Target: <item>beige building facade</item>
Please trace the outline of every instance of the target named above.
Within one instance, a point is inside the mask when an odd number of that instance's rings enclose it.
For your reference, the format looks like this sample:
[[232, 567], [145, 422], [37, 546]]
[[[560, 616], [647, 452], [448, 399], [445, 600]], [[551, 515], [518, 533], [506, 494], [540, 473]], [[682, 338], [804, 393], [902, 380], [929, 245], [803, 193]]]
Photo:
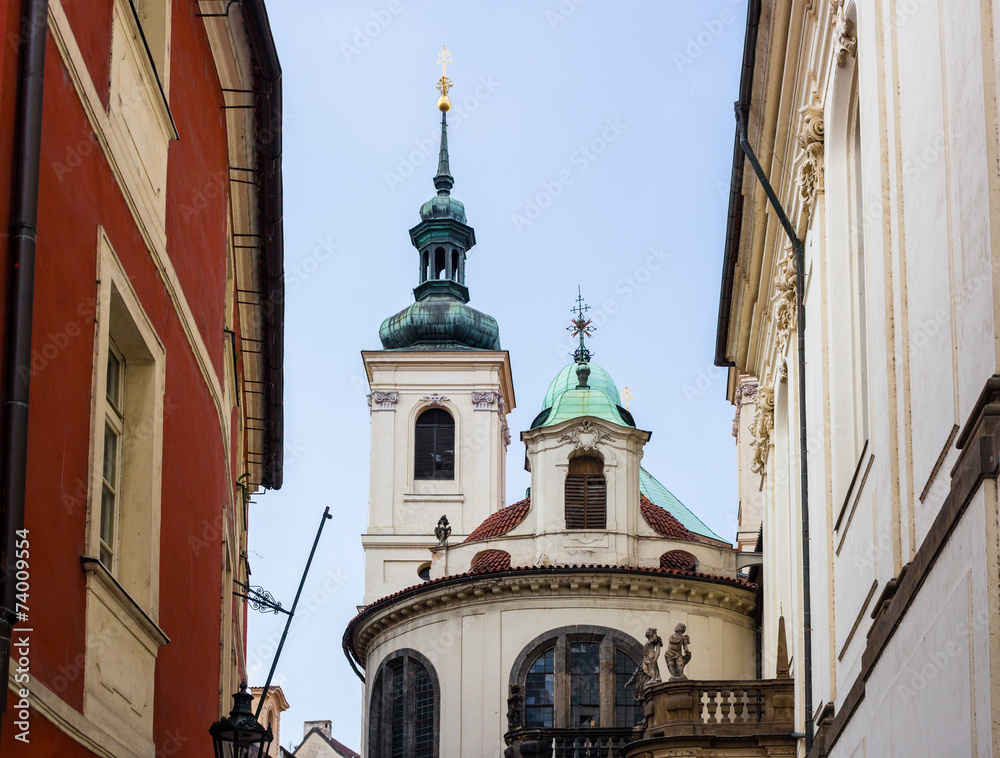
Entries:
[[[1000, 747], [1000, 642], [997, 471], [1000, 352], [996, 316], [1000, 300], [1000, 267], [993, 239], [1000, 231], [997, 28], [1000, 7], [991, 2], [898, 0], [751, 0], [739, 104], [751, 146], [805, 253], [800, 280], [793, 245], [737, 137], [720, 309], [716, 363], [730, 367], [728, 393], [735, 407], [740, 473], [740, 546], [759, 533], [761, 548], [763, 676], [774, 676], [779, 614], [789, 620], [788, 647], [796, 694], [795, 730], [808, 733], [799, 750], [816, 756], [995, 755]], [[802, 506], [799, 403], [805, 401], [807, 502]], [[804, 364], [797, 348], [799, 293], [804, 301]]]

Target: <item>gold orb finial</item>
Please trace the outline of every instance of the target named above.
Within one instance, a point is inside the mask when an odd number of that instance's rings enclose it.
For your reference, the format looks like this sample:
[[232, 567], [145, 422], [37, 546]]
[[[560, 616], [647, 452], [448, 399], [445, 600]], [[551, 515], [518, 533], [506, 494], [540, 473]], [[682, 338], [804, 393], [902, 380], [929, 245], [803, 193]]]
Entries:
[[437, 104], [438, 108], [441, 112], [447, 112], [450, 110], [451, 104], [450, 98], [446, 95], [442, 95], [438, 100]]

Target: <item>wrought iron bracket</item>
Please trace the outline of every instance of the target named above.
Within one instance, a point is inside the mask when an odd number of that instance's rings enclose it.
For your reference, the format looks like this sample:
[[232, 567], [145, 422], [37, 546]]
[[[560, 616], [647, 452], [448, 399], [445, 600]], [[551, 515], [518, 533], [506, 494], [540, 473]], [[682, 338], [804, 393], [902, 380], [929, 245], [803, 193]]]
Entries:
[[234, 580], [234, 584], [243, 590], [243, 592], [234, 591], [233, 595], [244, 598], [248, 601], [249, 607], [253, 610], [265, 613], [271, 612], [275, 614], [282, 613], [290, 616], [290, 611], [284, 609], [271, 593], [260, 586], [253, 586]]

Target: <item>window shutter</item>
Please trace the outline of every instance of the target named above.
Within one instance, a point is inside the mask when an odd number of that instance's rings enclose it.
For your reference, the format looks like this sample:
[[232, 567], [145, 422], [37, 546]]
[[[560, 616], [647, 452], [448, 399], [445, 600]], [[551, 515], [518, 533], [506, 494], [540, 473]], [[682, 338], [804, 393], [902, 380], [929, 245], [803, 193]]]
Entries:
[[565, 512], [567, 529], [582, 529], [586, 527], [586, 476], [571, 474], [567, 476], [565, 491]]
[[607, 491], [606, 480], [603, 474], [603, 463], [600, 459], [588, 457], [579, 457], [571, 459], [565, 486], [565, 513], [567, 529], [606, 529], [606, 511]]

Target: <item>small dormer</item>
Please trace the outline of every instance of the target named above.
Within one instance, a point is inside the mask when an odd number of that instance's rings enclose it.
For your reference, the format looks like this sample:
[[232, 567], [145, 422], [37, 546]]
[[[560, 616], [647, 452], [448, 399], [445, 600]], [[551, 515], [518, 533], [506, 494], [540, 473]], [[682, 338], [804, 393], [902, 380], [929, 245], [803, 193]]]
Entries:
[[640, 464], [643, 448], [651, 433], [636, 428], [630, 413], [620, 405], [618, 390], [609, 374], [598, 364], [573, 363], [567, 366], [554, 379], [546, 395], [542, 412], [536, 417], [531, 429], [521, 435], [526, 445], [526, 467], [531, 473], [532, 509], [536, 534], [567, 533], [568, 540], [607, 545], [607, 560], [623, 560], [632, 549], [627, 540], [639, 530]]

